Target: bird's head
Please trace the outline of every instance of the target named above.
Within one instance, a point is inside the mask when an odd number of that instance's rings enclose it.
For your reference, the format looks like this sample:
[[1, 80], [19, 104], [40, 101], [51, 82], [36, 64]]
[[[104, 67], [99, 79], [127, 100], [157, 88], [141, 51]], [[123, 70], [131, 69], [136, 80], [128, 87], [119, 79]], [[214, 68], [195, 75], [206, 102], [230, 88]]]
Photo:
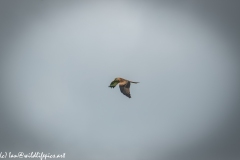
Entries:
[[116, 77], [114, 81], [119, 82], [120, 82], [120, 78], [118, 76], [117, 79]]

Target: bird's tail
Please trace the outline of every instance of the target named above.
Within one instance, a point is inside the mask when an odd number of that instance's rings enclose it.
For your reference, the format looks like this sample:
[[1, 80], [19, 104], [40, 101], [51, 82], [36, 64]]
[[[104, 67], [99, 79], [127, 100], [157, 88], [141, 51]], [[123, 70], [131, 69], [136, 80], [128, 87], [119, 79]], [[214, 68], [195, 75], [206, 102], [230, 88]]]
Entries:
[[140, 82], [132, 82], [131, 80], [131, 83], [135, 83], [136, 84]]

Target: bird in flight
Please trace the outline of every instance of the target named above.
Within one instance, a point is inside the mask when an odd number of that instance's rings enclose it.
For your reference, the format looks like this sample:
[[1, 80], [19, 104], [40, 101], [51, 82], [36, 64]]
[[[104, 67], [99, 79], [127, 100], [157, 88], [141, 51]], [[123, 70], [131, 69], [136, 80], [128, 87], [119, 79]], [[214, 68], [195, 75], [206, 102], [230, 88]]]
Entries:
[[113, 80], [109, 86], [110, 88], [114, 88], [118, 83], [119, 85], [120, 91], [126, 96], [130, 98], [131, 98], [130, 91], [130, 85], [131, 83], [135, 83], [136, 84], [140, 82], [134, 82], [121, 78], [117, 77], [119, 78], [115, 78], [114, 81]]

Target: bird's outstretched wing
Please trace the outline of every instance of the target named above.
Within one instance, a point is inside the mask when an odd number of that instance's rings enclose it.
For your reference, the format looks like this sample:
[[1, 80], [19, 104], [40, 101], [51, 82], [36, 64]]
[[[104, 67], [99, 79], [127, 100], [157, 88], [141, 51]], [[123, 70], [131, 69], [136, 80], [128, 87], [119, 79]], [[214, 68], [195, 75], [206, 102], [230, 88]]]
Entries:
[[116, 81], [112, 81], [110, 85], [108, 86], [112, 88], [113, 88], [120, 82]]
[[130, 98], [131, 98], [130, 91], [130, 81], [129, 81], [124, 85], [119, 85], [120, 91], [126, 96]]

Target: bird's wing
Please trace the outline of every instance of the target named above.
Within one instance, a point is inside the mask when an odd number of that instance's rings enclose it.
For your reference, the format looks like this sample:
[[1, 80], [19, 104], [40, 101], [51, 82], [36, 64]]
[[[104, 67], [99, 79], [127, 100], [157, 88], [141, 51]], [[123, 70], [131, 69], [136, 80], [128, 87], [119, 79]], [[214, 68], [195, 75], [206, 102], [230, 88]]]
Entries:
[[120, 82], [114, 81], [112, 81], [110, 85], [108, 86], [112, 88], [113, 88]]
[[120, 91], [125, 95], [130, 98], [131, 98], [130, 91], [130, 81], [129, 81], [124, 85], [119, 85]]

